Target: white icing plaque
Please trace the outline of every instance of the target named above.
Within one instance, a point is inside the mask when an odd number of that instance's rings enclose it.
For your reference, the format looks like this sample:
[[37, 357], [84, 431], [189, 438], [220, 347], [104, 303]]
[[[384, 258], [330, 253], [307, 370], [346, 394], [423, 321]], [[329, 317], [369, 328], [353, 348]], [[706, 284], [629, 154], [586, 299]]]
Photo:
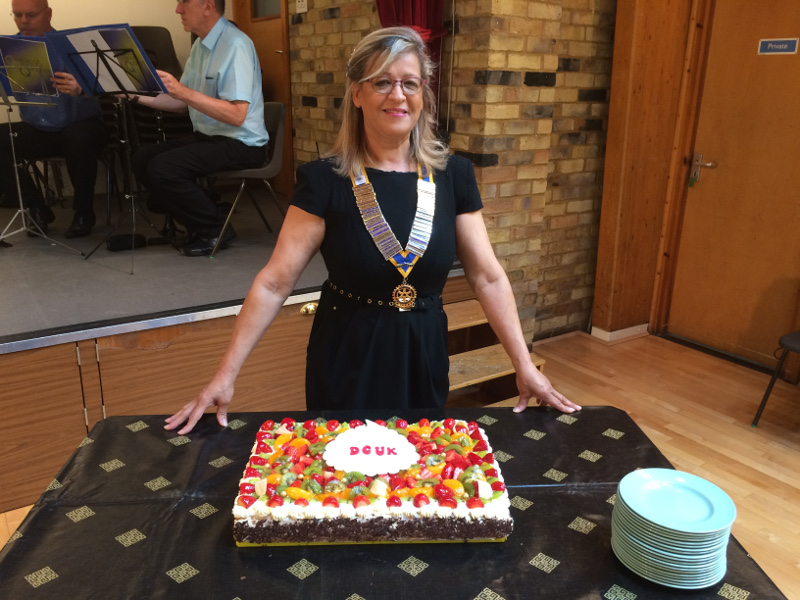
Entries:
[[402, 435], [393, 430], [366, 419], [366, 425], [346, 430], [328, 444], [322, 458], [336, 469], [348, 472], [357, 471], [369, 476], [396, 473], [409, 467], [419, 459], [419, 455], [415, 447]]

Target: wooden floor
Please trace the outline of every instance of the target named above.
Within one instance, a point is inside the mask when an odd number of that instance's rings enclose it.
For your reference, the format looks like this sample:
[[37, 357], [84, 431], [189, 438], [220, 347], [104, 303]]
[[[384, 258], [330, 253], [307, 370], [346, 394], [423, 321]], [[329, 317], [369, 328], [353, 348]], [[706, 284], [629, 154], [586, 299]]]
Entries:
[[[610, 405], [626, 410], [678, 470], [688, 471], [714, 482], [733, 498], [738, 512], [732, 533], [790, 600], [800, 600], [800, 388], [778, 381], [757, 429], [749, 426], [770, 377], [766, 375], [659, 338], [649, 336], [609, 345], [580, 332], [540, 342], [533, 350], [547, 361], [544, 371], [560, 391], [582, 405]], [[4, 543], [31, 507], [0, 515], [0, 543]]]

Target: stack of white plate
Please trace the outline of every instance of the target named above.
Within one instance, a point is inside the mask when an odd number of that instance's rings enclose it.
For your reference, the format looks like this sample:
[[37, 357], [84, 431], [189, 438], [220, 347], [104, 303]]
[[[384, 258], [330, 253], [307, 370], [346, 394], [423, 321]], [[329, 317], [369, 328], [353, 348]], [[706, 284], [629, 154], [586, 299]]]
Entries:
[[698, 589], [716, 584], [724, 577], [727, 568], [726, 553], [732, 525], [736, 515], [735, 505], [728, 495], [717, 486], [697, 476], [669, 469], [652, 468], [637, 470], [625, 476], [620, 482], [612, 516], [612, 549], [621, 562], [635, 573], [651, 581], [670, 587], [684, 589]]

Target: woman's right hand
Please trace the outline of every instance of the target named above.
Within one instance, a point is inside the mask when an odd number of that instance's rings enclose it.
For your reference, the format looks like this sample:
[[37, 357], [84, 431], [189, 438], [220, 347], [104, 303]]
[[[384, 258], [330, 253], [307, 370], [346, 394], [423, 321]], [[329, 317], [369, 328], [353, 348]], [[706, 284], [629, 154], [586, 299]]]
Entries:
[[232, 399], [234, 391], [234, 386], [232, 382], [230, 384], [217, 382], [216, 377], [190, 402], [183, 406], [181, 410], [166, 419], [165, 430], [173, 430], [185, 422], [185, 426], [177, 432], [182, 435], [191, 431], [208, 407], [217, 406], [217, 421], [223, 427], [227, 426], [227, 419], [228, 407]]

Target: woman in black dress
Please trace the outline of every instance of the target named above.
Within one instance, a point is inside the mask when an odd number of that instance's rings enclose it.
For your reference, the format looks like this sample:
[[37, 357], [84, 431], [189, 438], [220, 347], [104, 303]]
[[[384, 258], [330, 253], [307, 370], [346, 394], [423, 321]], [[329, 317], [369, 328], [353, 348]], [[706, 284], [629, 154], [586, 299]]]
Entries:
[[330, 157], [298, 168], [296, 190], [270, 261], [257, 276], [245, 300], [226, 353], [213, 379], [194, 400], [166, 420], [168, 430], [187, 422], [179, 433], [189, 432], [206, 409], [216, 404], [218, 421], [224, 427], [238, 370], [266, 331], [313, 255], [320, 250], [328, 270], [309, 341], [306, 374], [307, 410], [377, 408], [442, 408], [448, 393], [447, 323], [440, 296], [456, 255], [492, 327], [515, 366], [520, 399], [514, 411], [522, 411], [531, 399], [569, 413], [581, 408], [555, 390], [547, 379], [533, 365], [523, 336], [511, 286], [492, 250], [481, 213], [482, 206], [471, 162], [453, 155], [434, 137], [433, 95], [426, 83], [433, 69], [420, 36], [410, 28], [384, 28], [363, 38], [348, 61], [342, 126]]

